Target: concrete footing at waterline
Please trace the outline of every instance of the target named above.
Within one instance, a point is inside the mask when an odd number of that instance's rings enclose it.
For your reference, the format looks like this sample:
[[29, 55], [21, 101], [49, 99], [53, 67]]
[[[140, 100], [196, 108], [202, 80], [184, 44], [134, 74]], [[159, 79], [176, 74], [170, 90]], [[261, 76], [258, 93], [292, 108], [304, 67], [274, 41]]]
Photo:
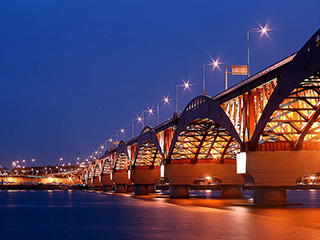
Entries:
[[157, 192], [155, 190], [155, 186], [152, 184], [136, 184], [138, 185], [134, 185], [134, 194], [137, 195], [148, 195], [149, 193], [153, 193]]
[[115, 192], [118, 193], [126, 193], [127, 191], [127, 185], [125, 184], [116, 184], [115, 187]]
[[287, 202], [287, 188], [285, 187], [273, 187], [267, 186], [269, 187], [253, 187], [253, 203], [256, 204], [286, 204]]
[[169, 192], [170, 198], [189, 198], [189, 185], [170, 185]]
[[[222, 185], [221, 197], [223, 198], [230, 199], [234, 198], [234, 199], [243, 197], [242, 190], [242, 186], [238, 185], [224, 185], [223, 187]], [[170, 198], [189, 198], [190, 195], [189, 194], [190, 186], [188, 185], [170, 185], [169, 192]]]
[[148, 189], [148, 185], [142, 184], [138, 185], [134, 185], [134, 195], [148, 195], [149, 193]]
[[134, 188], [135, 190], [135, 186], [133, 185], [127, 185], [127, 192], [130, 193], [135, 191]]
[[106, 192], [112, 191], [113, 190], [113, 186], [111, 185], [104, 185], [103, 187], [103, 191]]
[[155, 185], [151, 184], [149, 184], [148, 187], [148, 192], [151, 193], [155, 193], [156, 192], [155, 187]]
[[242, 188], [241, 186], [229, 185], [224, 185], [223, 187], [222, 185], [221, 197], [227, 199], [234, 199], [241, 198], [243, 197]]

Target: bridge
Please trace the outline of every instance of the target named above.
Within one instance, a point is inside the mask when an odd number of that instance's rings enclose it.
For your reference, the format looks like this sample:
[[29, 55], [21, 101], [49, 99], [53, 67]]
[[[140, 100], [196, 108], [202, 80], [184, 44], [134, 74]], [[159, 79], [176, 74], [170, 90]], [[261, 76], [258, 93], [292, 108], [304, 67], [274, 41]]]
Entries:
[[320, 30], [318, 30], [298, 52], [280, 61], [214, 97], [198, 96], [191, 101], [180, 115], [175, 114], [173, 118], [153, 128], [149, 126], [145, 127], [139, 136], [126, 142], [121, 141], [117, 147], [109, 149], [102, 157], [93, 161], [83, 172], [82, 179], [90, 188], [109, 190], [115, 185], [115, 192], [124, 192], [134, 188], [135, 194], [147, 194], [154, 189], [154, 185], [162, 178], [170, 183], [170, 197], [189, 197], [189, 186], [202, 179], [222, 187], [222, 197], [242, 197], [242, 186], [250, 186], [253, 190], [255, 203], [286, 203], [286, 191], [288, 187], [303, 183], [302, 179], [312, 179], [319, 175], [320, 169], [320, 77]]

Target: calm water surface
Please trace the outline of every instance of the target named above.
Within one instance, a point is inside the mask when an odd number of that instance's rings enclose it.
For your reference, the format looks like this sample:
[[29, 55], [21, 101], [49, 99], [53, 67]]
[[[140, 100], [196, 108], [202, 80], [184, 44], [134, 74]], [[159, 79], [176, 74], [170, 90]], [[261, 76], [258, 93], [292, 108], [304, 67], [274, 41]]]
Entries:
[[[266, 208], [231, 206], [225, 206], [217, 208], [212, 208], [189, 206], [184, 206], [168, 203], [164, 198], [150, 199], [137, 199], [132, 197], [82, 191], [0, 191], [0, 228], [1, 232], [0, 239], [133, 239], [264, 239], [320, 239], [320, 191], [288, 191], [288, 202], [302, 202], [304, 206], [294, 207], [273, 207]], [[205, 192], [197, 192], [196, 194], [213, 195], [217, 193]], [[222, 201], [218, 199], [210, 199], [210, 201]], [[251, 192], [244, 193], [250, 196]], [[205, 202], [208, 199], [200, 199]]]

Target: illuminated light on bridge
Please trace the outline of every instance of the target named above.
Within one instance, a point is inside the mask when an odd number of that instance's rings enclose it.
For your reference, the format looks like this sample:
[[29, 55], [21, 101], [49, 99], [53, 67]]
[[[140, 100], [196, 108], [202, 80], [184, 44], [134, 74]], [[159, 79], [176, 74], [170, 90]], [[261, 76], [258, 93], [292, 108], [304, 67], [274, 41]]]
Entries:
[[[315, 184], [320, 170], [320, 158], [318, 152], [320, 145], [320, 30], [318, 30], [298, 52], [280, 61], [212, 98], [207, 96], [198, 96], [191, 101], [180, 115], [153, 128], [149, 127], [144, 128], [140, 135], [126, 142], [122, 141], [116, 148], [106, 152], [104, 156], [88, 166], [83, 175], [83, 181], [87, 183], [89, 187], [94, 187], [92, 179], [101, 177], [100, 185], [111, 186], [112, 182], [125, 188], [125, 184], [131, 184], [128, 178], [128, 171], [131, 170], [131, 179], [137, 187], [136, 194], [146, 193], [146, 187], [155, 183], [162, 176], [170, 182], [170, 197], [187, 197], [189, 193], [189, 187], [197, 179], [205, 179], [209, 176], [221, 185], [223, 195], [227, 197], [241, 196], [241, 186], [245, 184], [254, 188], [254, 203], [270, 202], [275, 203], [284, 203], [286, 199], [286, 188], [298, 184], [297, 179]], [[94, 174], [94, 166], [99, 166], [100, 170]]]

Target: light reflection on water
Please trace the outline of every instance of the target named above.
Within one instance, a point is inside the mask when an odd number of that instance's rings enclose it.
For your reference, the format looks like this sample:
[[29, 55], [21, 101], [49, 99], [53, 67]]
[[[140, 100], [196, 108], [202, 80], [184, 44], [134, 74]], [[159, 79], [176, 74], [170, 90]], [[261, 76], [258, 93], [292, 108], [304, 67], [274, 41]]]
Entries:
[[[288, 202], [302, 202], [306, 205], [296, 207], [278, 207], [260, 208], [237, 206], [210, 208], [169, 204], [165, 198], [149, 199], [139, 199], [102, 193], [75, 191], [0, 191], [0, 205], [1, 239], [103, 239], [248, 239], [320, 239], [320, 191], [288, 191]], [[221, 193], [217, 191], [200, 191], [191, 193], [197, 195], [203, 195], [211, 199], [198, 199], [201, 201], [224, 202], [216, 197]], [[252, 196], [252, 192], [246, 191], [243, 195]], [[180, 203], [186, 203], [190, 200], [181, 200]]]

